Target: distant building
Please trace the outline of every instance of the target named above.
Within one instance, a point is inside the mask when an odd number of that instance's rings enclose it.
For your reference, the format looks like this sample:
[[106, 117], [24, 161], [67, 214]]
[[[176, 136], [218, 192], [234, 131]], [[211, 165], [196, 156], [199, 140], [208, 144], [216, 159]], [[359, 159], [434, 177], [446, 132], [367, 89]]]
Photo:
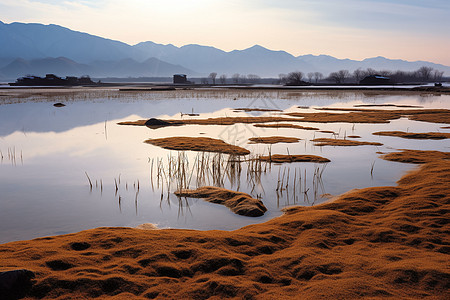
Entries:
[[11, 83], [8, 85], [15, 86], [65, 86], [94, 85], [95, 83], [91, 80], [89, 76], [83, 76], [79, 78], [72, 76], [68, 76], [64, 79], [53, 74], [47, 74], [44, 78], [36, 76], [28, 75], [24, 77], [18, 78], [15, 83]]
[[392, 84], [391, 79], [388, 77], [383, 76], [379, 75], [371, 75], [366, 77], [360, 81], [360, 85], [383, 85]]
[[183, 74], [176, 74], [174, 75], [173, 76], [173, 83], [176, 84], [186, 84], [190, 83], [187, 79], [187, 75]]

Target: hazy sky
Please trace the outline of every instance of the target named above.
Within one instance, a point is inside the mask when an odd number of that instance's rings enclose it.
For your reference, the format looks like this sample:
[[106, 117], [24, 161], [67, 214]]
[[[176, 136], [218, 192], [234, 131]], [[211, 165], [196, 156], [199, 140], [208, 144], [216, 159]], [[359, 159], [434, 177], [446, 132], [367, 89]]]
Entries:
[[227, 51], [247, 48], [255, 44], [274, 50], [284, 50], [294, 55], [315, 54], [326, 54], [341, 58], [360, 59], [377, 56], [413, 60], [425, 60], [450, 65], [450, 0], [444, 0], [181, 0], [0, 0], [0, 20], [7, 23], [15, 22], [57, 24], [71, 29], [133, 44], [144, 41], [152, 41], [164, 44], [171, 43], [177, 46], [188, 44], [197, 44], [213, 46]]

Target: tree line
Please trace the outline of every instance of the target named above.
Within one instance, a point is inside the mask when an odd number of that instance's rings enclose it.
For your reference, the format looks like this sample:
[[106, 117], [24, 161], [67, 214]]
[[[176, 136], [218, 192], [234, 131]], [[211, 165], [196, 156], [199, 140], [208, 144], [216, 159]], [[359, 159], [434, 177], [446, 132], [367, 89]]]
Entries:
[[[404, 71], [376, 70], [371, 68], [363, 69], [359, 68], [351, 72], [348, 70], [341, 70], [330, 73], [326, 78], [322, 72], [314, 72], [304, 73], [300, 71], [291, 72], [287, 74], [279, 74], [278, 78], [275, 82], [273, 79], [271, 83], [300, 85], [324, 83], [345, 84], [358, 83], [364, 78], [368, 76], [377, 75], [390, 78], [390, 82], [395, 83], [442, 82], [444, 72], [427, 66], [423, 66], [414, 71]], [[267, 83], [267, 79], [263, 79], [259, 76], [255, 74], [244, 75], [237, 73], [233, 74], [229, 79], [226, 74], [219, 75], [215, 72], [211, 72], [208, 77], [201, 78], [201, 84], [248, 84]]]

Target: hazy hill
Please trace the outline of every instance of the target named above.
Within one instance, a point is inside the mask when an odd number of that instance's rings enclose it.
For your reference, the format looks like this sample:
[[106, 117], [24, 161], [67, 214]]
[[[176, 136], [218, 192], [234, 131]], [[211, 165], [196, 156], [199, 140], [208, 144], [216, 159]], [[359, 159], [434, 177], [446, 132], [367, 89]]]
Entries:
[[75, 31], [56, 25], [29, 24], [17, 23], [6, 24], [0, 22], [0, 43], [2, 46], [0, 50], [0, 57], [5, 58], [15, 58], [20, 57], [26, 59], [32, 59], [50, 57], [65, 57], [81, 63], [88, 63], [95, 60], [116, 60], [130, 57], [132, 49], [130, 45], [117, 41], [106, 39], [88, 34]]
[[280, 74], [298, 70], [305, 73], [317, 71], [321, 72], [326, 76], [331, 72], [345, 69], [352, 71], [358, 68], [372, 68], [378, 70], [397, 70], [412, 71], [426, 65], [450, 75], [450, 67], [423, 61], [411, 62], [380, 57], [370, 58], [361, 61], [346, 59], [339, 59], [326, 55], [304, 55], [296, 57], [284, 51], [273, 51], [258, 45], [242, 50], [235, 50], [228, 52], [212, 47], [192, 44], [178, 47], [171, 44], [163, 45], [148, 41], [132, 46], [125, 43], [71, 30], [57, 25], [30, 24], [16, 23], [7, 24], [0, 22], [0, 78], [14, 78], [28, 74], [42, 75], [46, 73], [56, 73], [61, 76], [89, 74], [93, 77], [108, 77], [170, 76], [175, 73], [184, 73], [190, 76], [207, 76], [211, 71], [230, 76], [236, 73], [244, 75], [255, 74], [264, 77], [276, 77]]
[[92, 77], [105, 77], [109, 76], [118, 77], [148, 77], [171, 76], [176, 73], [183, 73], [195, 75], [198, 74], [181, 66], [170, 64], [159, 60], [155, 58], [150, 58], [141, 63], [129, 58], [116, 61], [95, 61], [90, 64], [80, 64], [63, 56], [58, 58], [50, 58], [27, 60], [19, 58], [2, 68], [0, 68], [0, 73], [5, 78], [12, 79], [20, 77], [28, 74], [40, 76], [44, 76], [45, 74], [52, 73], [63, 77], [68, 76], [76, 76], [89, 75]]

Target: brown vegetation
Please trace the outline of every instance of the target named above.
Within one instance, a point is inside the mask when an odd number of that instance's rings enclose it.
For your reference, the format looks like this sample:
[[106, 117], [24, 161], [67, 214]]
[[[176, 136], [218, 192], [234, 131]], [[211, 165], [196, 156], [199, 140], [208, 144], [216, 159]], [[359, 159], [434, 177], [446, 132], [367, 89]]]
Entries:
[[357, 135], [350, 135], [346, 137], [350, 138], [361, 138], [361, 136]]
[[281, 122], [284, 121], [288, 122], [291, 121], [298, 122], [298, 119], [281, 117], [218, 117], [220, 118], [196, 119], [174, 120], [151, 119], [145, 120], [130, 121], [120, 122], [117, 124], [122, 125], [147, 126], [151, 127], [153, 125], [148, 123], [149, 120], [158, 120], [160, 124], [165, 124], [165, 126], [195, 125], [233, 125], [239, 123], [245, 123], [249, 124], [256, 123]]
[[[196, 125], [231, 125], [239, 123], [245, 123], [249, 124], [258, 123], [281, 122], [304, 122], [327, 123], [334, 123], [338, 122], [347, 123], [389, 123], [390, 120], [394, 120], [403, 117], [407, 117], [411, 120], [422, 121], [436, 123], [450, 123], [450, 110], [442, 109], [390, 110], [377, 110], [352, 108], [348, 109], [344, 108], [319, 108], [318, 110], [350, 111], [346, 113], [331, 113], [327, 112], [313, 113], [306, 113], [294, 112], [285, 114], [296, 118], [276, 117], [226, 117], [202, 119], [174, 120], [167, 120], [153, 119], [133, 121], [120, 122], [119, 125], [124, 125], [147, 126], [150, 128], [157, 128], [165, 126]], [[268, 126], [263, 127], [277, 127], [272, 124]], [[300, 129], [308, 129], [312, 130], [312, 128], [304, 128], [296, 127]], [[158, 124], [154, 125], [155, 121]]]
[[273, 136], [269, 137], [257, 137], [249, 138], [250, 143], [253, 144], [258, 143], [267, 144], [286, 143], [295, 143], [299, 141], [300, 140], [299, 138], [289, 137], [276, 136]]
[[274, 155], [265, 156], [261, 156], [257, 157], [257, 160], [268, 162], [279, 163], [304, 162], [306, 162], [325, 163], [330, 162], [330, 160], [326, 158], [320, 156], [312, 155], [290, 155], [272, 154]]
[[438, 161], [427, 164], [403, 177], [396, 187], [376, 187], [353, 191], [343, 195], [333, 202], [312, 207], [298, 207], [287, 209], [285, 215], [262, 224], [248, 226], [234, 231], [146, 230], [127, 228], [98, 228], [77, 233], [0, 245], [0, 261], [3, 270], [25, 268], [35, 272], [37, 278], [27, 298], [92, 298], [97, 297], [121, 299], [128, 298], [138, 299], [161, 298], [192, 299], [218, 299], [230, 297], [245, 299], [322, 299], [386, 298], [393, 299], [420, 298], [447, 299], [449, 294], [448, 246], [450, 242], [448, 232], [450, 181], [450, 161]]
[[408, 105], [404, 105], [388, 104], [363, 104], [359, 105], [354, 105], [354, 107], [391, 107], [408, 108], [423, 108], [423, 106]]
[[330, 133], [336, 135], [338, 134], [333, 131], [329, 130], [321, 130], [318, 132], [325, 133]]
[[450, 133], [431, 132], [425, 133], [417, 133], [398, 131], [379, 131], [381, 132], [376, 132], [372, 133], [373, 135], [388, 136], [398, 137], [410, 139], [445, 139], [450, 138]]
[[224, 153], [234, 155], [245, 155], [250, 154], [250, 151], [244, 148], [226, 143], [224, 141], [217, 139], [202, 137], [169, 137], [167, 138], [149, 139], [144, 142], [146, 143], [161, 147], [165, 149], [176, 150], [185, 150], [198, 151], [211, 152]]
[[407, 163], [422, 164], [427, 163], [438, 160], [450, 160], [450, 152], [431, 151], [415, 150], [402, 149], [401, 148], [402, 152], [396, 152], [388, 153], [379, 157], [385, 160]]
[[255, 111], [260, 112], [273, 112], [271, 111], [279, 112], [282, 110], [278, 109], [271, 109], [255, 108], [237, 108], [233, 109], [236, 111], [253, 112]]
[[267, 210], [261, 200], [252, 198], [251, 196], [245, 193], [233, 191], [218, 187], [206, 186], [191, 190], [187, 189], [175, 192], [177, 196], [181, 197], [202, 198], [209, 202], [224, 205], [237, 214], [252, 217], [258, 217], [263, 215]]
[[[319, 120], [330, 122], [341, 122], [364, 123], [387, 123], [391, 120], [398, 119], [402, 117], [407, 117], [411, 120], [422, 121], [434, 123], [450, 123], [450, 110], [446, 109], [420, 109], [398, 110], [386, 110], [368, 109], [346, 108], [319, 108], [316, 110], [339, 111], [346, 111], [350, 113], [342, 113], [338, 114], [334, 113], [319, 113], [307, 114], [306, 118], [304, 113], [290, 113], [286, 115], [305, 118], [301, 119], [312, 123], [316, 117]], [[321, 121], [314, 121], [316, 122], [321, 122]]]
[[372, 145], [379, 146], [383, 145], [382, 143], [374, 142], [365, 142], [350, 140], [343, 139], [325, 138], [317, 138], [312, 140], [315, 144], [315, 146], [353, 146], [368, 145]]
[[313, 127], [307, 127], [299, 125], [290, 124], [282, 123], [279, 123], [275, 124], [258, 124], [252, 125], [256, 127], [267, 128], [290, 128], [308, 130], [319, 130], [319, 128]]

